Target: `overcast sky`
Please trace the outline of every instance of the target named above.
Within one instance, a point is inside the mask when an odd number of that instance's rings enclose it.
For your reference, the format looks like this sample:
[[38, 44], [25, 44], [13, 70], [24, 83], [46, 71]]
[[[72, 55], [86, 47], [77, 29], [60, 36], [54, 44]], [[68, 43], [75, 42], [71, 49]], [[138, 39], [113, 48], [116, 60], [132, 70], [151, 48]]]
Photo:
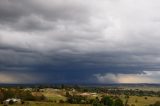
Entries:
[[53, 83], [57, 82], [62, 83], [160, 83], [160, 5], [160, 0], [82, 0], [0, 0], [0, 83]]

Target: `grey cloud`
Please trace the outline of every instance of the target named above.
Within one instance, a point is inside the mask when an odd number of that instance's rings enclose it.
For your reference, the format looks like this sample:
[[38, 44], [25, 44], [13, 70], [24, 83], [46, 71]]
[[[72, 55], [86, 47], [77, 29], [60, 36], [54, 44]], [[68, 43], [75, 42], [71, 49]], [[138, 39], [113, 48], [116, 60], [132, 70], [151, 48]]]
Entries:
[[0, 22], [4, 24], [6, 24], [3, 22], [16, 22], [16, 20], [20, 18], [22, 16], [26, 14], [26, 10], [24, 9], [22, 4], [20, 3], [22, 2], [18, 2], [15, 0], [1, 0], [0, 3]]
[[62, 0], [58, 1], [50, 1], [34, 0], [36, 1], [28, 0], [20, 0], [22, 1], [16, 0], [8, 0], [6, 1], [1, 1], [0, 12], [1, 13], [0, 18], [0, 23], [5, 26], [11, 29], [19, 29], [19, 31], [28, 30], [36, 31], [52, 29], [51, 27], [56, 27], [55, 23], [58, 21], [66, 21], [77, 22], [77, 24], [80, 22], [86, 21], [86, 18], [87, 20], [89, 14], [86, 13], [88, 13], [87, 6], [82, 2], [66, 2]]

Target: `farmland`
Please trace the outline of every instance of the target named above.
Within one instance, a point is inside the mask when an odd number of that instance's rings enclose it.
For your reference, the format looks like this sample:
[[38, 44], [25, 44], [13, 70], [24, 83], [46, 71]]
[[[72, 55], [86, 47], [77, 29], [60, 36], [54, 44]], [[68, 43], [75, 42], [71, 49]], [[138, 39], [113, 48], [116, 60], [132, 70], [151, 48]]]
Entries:
[[[16, 97], [22, 99], [24, 103], [18, 103], [8, 104], [6, 105], [19, 106], [104, 106], [104, 105], [106, 101], [104, 103], [105, 98], [108, 98], [115, 104], [116, 101], [122, 101], [123, 105], [119, 105], [122, 106], [150, 106], [155, 103], [155, 102], [160, 101], [160, 87], [158, 86], [136, 86], [128, 86], [124, 85], [126, 86], [97, 86], [91, 87], [81, 86], [77, 87], [73, 86], [57, 86], [59, 87], [51, 86], [47, 87], [43, 86], [29, 87], [1, 87], [1, 104], [0, 106], [4, 106], [4, 105], [3, 101], [8, 98], [14, 98]], [[7, 97], [3, 99], [2, 97]], [[6, 95], [7, 96], [2, 96], [2, 95]], [[114, 105], [112, 106], [116, 106], [118, 105]], [[158, 106], [160, 105], [155, 105]]]

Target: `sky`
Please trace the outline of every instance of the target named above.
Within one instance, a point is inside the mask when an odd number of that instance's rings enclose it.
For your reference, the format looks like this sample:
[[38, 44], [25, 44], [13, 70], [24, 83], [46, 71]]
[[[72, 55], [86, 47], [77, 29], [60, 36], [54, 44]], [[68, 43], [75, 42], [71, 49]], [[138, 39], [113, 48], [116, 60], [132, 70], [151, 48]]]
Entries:
[[160, 83], [160, 16], [160, 0], [82, 0], [0, 0], [0, 83]]

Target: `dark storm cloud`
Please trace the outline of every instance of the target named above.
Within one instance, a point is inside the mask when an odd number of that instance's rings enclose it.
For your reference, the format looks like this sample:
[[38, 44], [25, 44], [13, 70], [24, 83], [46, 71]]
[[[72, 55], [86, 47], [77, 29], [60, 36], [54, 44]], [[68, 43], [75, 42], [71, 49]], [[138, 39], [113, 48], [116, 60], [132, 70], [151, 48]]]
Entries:
[[[39, 77], [39, 82], [90, 82], [99, 81], [104, 83], [105, 81], [114, 82], [124, 82], [123, 76], [129, 77], [131, 75], [137, 75], [133, 78], [137, 78], [140, 73], [145, 75], [145, 71], [159, 71], [160, 58], [159, 37], [160, 32], [159, 29], [160, 26], [159, 21], [160, 14], [159, 13], [159, 1], [155, 0], [151, 1], [145, 0], [136, 1], [132, 0], [125, 1], [123, 0], [119, 1], [115, 0], [89, 0], [85, 1], [79, 0], [29, 0], [1, 0], [0, 3], [0, 73], [8, 78], [2, 82], [11, 82], [9, 81], [17, 82], [26, 74], [24, 82], [32, 81], [26, 78], [33, 73], [33, 77]], [[147, 79], [151, 73], [147, 72], [146, 76], [142, 76]], [[155, 82], [160, 80], [157, 78], [153, 78]], [[16, 77], [17, 72], [19, 77], [17, 80]], [[115, 80], [116, 76], [118, 76], [119, 80]], [[152, 77], [158, 77], [152, 74]], [[150, 78], [149, 82], [152, 82]], [[8, 73], [12, 72], [12, 74]]]

